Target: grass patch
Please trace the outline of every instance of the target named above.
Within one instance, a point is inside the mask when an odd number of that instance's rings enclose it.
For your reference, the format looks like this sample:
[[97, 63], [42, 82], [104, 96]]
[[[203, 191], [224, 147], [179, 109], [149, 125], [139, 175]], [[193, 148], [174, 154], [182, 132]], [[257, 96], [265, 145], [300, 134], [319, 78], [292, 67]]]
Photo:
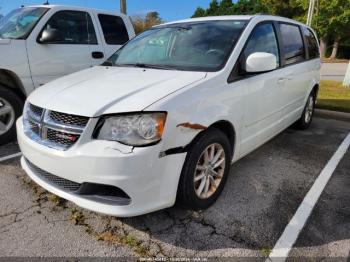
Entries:
[[85, 218], [81, 211], [76, 210], [78, 209], [73, 208], [71, 211], [71, 215], [70, 220], [76, 225], [85, 225]]
[[322, 80], [320, 86], [317, 103], [317, 108], [325, 109], [329, 110], [346, 112], [350, 112], [350, 88], [343, 87], [341, 82], [334, 81], [328, 80]]
[[130, 248], [141, 257], [147, 256], [151, 256], [148, 252], [146, 248], [142, 246], [142, 242], [136, 239], [134, 236], [130, 235], [117, 235], [110, 231], [108, 231], [96, 235], [97, 239], [97, 240], [106, 242], [107, 243], [112, 245], [121, 244]]
[[56, 195], [50, 193], [49, 195], [48, 193], [48, 200], [52, 202], [57, 206], [64, 208], [66, 208], [66, 202], [68, 201]]
[[272, 251], [272, 249], [270, 248], [263, 247], [265, 248], [260, 249], [260, 254], [261, 252], [262, 256], [267, 257], [269, 256]]

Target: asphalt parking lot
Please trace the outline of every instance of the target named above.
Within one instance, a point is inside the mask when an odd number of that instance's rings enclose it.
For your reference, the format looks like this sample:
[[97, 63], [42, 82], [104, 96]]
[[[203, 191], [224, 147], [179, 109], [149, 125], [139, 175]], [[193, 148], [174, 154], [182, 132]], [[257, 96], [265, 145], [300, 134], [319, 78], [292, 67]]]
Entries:
[[[225, 189], [217, 202], [208, 210], [197, 212], [185, 210], [178, 206], [139, 217], [121, 219], [102, 215], [84, 210], [45, 191], [30, 181], [20, 167], [18, 158], [0, 162], [0, 238], [0, 256], [72, 256], [76, 257], [87, 256], [169, 256], [173, 257], [206, 256], [242, 257], [251, 256], [267, 257], [319, 174], [350, 131], [350, 121], [316, 117], [308, 130], [302, 131], [289, 128], [266, 144], [233, 165]], [[341, 262], [349, 260], [350, 244], [350, 154], [349, 149], [336, 169], [322, 194], [291, 252], [290, 257], [311, 256], [320, 258], [331, 257], [338, 257]], [[15, 143], [0, 147], [0, 158], [18, 152], [18, 146]]]

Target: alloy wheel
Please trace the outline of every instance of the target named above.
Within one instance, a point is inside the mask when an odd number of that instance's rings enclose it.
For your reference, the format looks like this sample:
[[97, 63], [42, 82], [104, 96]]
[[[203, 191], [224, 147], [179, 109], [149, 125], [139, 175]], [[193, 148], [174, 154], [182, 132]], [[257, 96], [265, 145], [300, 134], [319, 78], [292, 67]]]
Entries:
[[2, 135], [9, 131], [13, 125], [15, 120], [15, 112], [11, 104], [6, 100], [0, 97], [0, 135]]
[[308, 100], [308, 101], [305, 111], [305, 123], [309, 123], [311, 120], [313, 114], [314, 108], [314, 97], [311, 95]]
[[197, 196], [202, 199], [206, 199], [213, 195], [216, 191], [220, 184], [223, 177], [225, 171], [225, 167], [226, 157], [225, 152], [222, 146], [218, 143], [214, 143], [205, 148], [200, 157], [197, 163], [194, 175], [194, 188]]

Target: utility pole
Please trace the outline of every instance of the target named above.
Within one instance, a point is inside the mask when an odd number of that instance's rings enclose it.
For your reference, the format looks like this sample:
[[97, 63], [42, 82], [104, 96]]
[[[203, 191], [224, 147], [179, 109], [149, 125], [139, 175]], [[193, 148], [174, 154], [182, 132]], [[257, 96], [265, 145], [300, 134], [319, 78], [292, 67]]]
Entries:
[[315, 8], [315, 1], [317, 0], [309, 0], [309, 6], [307, 20], [307, 25], [310, 26], [312, 25], [312, 21]]
[[126, 0], [120, 0], [120, 12], [124, 14], [128, 13], [127, 12], [126, 4]]

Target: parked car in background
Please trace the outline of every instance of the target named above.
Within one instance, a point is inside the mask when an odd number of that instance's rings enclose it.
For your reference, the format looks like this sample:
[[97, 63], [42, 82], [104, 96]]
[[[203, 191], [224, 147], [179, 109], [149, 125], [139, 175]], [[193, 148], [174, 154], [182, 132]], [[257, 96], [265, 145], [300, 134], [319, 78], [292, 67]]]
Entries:
[[100, 64], [104, 61], [135, 35], [131, 21], [127, 16], [104, 11], [88, 9], [79, 7], [44, 5], [38, 6], [25, 7], [14, 10], [1, 20], [0, 28], [0, 145], [8, 142], [15, 137], [15, 120], [21, 115], [25, 99], [34, 89], [55, 79], [80, 70]]
[[177, 199], [181, 204], [193, 209], [205, 209], [215, 202], [223, 189], [229, 173], [230, 165], [258, 147], [294, 123], [303, 130], [311, 124], [320, 78], [320, 68], [319, 45], [312, 29], [296, 21], [280, 17], [258, 15], [254, 16], [230, 16], [193, 19], [170, 23], [155, 27], [137, 36], [121, 48], [102, 65], [73, 74], [54, 81], [35, 91], [28, 97], [22, 118], [17, 121], [18, 142], [23, 154], [21, 161], [22, 167], [34, 181], [49, 191], [81, 206], [102, 213], [119, 216], [134, 216], [172, 206]]

